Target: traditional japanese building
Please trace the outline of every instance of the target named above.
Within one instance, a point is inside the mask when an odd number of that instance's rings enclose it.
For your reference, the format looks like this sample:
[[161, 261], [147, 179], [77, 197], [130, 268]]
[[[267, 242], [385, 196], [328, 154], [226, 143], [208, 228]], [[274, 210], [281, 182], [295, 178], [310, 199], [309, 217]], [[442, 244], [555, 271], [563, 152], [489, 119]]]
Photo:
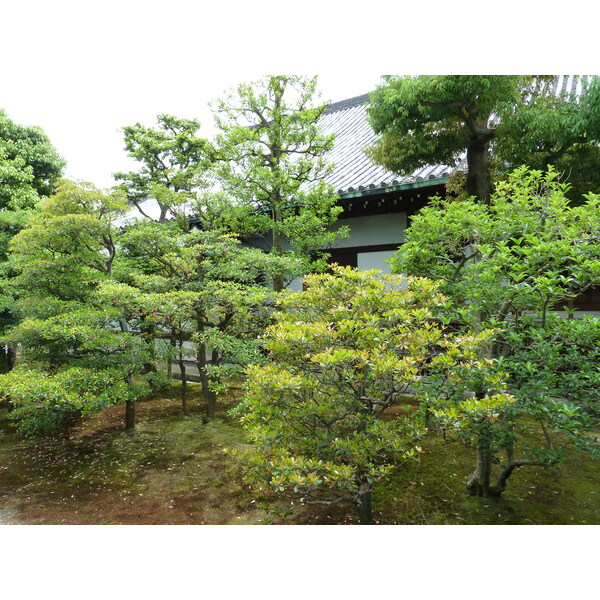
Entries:
[[334, 147], [325, 158], [335, 165], [333, 171], [325, 180], [335, 187], [343, 210], [338, 224], [349, 226], [350, 236], [337, 242], [330, 251], [333, 261], [346, 266], [353, 266], [362, 269], [379, 269], [389, 273], [389, 265], [385, 262], [404, 240], [404, 233], [413, 214], [425, 205], [430, 197], [445, 195], [445, 184], [451, 171], [447, 166], [424, 167], [405, 177], [398, 176], [373, 163], [364, 152], [377, 138], [367, 119], [368, 94], [330, 104], [319, 122], [324, 134], [336, 134]]

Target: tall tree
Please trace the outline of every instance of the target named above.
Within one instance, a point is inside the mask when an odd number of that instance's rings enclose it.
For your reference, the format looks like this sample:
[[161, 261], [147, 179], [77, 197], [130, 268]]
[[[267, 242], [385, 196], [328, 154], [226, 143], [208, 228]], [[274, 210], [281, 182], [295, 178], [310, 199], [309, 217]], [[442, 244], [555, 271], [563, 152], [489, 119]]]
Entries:
[[[286, 240], [291, 250], [301, 253], [315, 269], [319, 252], [337, 237], [328, 228], [340, 213], [333, 187], [325, 183], [324, 177], [332, 166], [326, 163], [324, 155], [333, 145], [333, 136], [325, 136], [319, 130], [317, 122], [325, 109], [325, 105], [316, 103], [316, 78], [278, 75], [268, 77], [256, 82], [238, 85], [237, 89], [215, 103], [216, 124], [220, 132], [215, 138], [218, 157], [218, 180], [223, 189], [236, 203], [252, 208], [241, 234], [262, 235], [270, 252], [280, 254], [284, 253]], [[282, 289], [285, 283], [279, 279], [274, 282], [276, 291]]]
[[[476, 466], [467, 483], [470, 494], [482, 496], [501, 495], [514, 471], [526, 465], [548, 466], [562, 462], [569, 447], [584, 449], [597, 457], [600, 452], [587, 435], [600, 411], [598, 351], [600, 347], [600, 321], [597, 317], [569, 318], [568, 302], [586, 289], [600, 284], [600, 200], [597, 194], [588, 194], [580, 206], [573, 206], [565, 196], [567, 186], [558, 182], [557, 172], [542, 173], [522, 167], [498, 184], [488, 207], [469, 198], [459, 202], [437, 199], [414, 217], [403, 245], [392, 259], [393, 272], [425, 276], [437, 281], [450, 301], [445, 308], [445, 318], [464, 331], [487, 331], [494, 337], [484, 350], [490, 372], [496, 371], [496, 378], [505, 380], [516, 401], [490, 415], [483, 399], [490, 385], [467, 368], [457, 370], [452, 376], [431, 382], [430, 390], [439, 392], [429, 407], [443, 429], [457, 432], [457, 439], [477, 450]], [[534, 424], [541, 431], [535, 444], [530, 434]]]
[[138, 172], [114, 173], [115, 180], [122, 182], [120, 187], [126, 191], [128, 199], [144, 216], [151, 217], [141, 205], [146, 199], [153, 198], [157, 203], [160, 211], [156, 219], [160, 223], [179, 214], [193, 196], [193, 192], [201, 183], [204, 171], [211, 162], [212, 153], [210, 145], [206, 139], [198, 137], [197, 133], [201, 124], [196, 120], [185, 119], [161, 113], [157, 118], [157, 124], [155, 128], [145, 126], [139, 123], [124, 128], [125, 148], [130, 157], [142, 164]]
[[468, 169], [466, 187], [468, 194], [488, 203], [491, 191], [491, 180], [489, 166], [490, 145], [496, 133], [492, 118], [502, 102], [518, 102], [523, 88], [530, 82], [530, 78], [518, 76], [428, 76], [384, 76], [385, 83], [371, 94], [368, 112], [374, 131], [382, 135], [370, 151], [372, 158], [393, 172], [408, 174], [420, 167], [430, 164], [453, 164], [466, 150]]
[[370, 151], [372, 158], [393, 172], [408, 174], [427, 164], [447, 164], [451, 166], [467, 152], [466, 193], [485, 203], [489, 202], [492, 187], [490, 161], [495, 161], [497, 170], [504, 171], [526, 164], [535, 168], [545, 169], [549, 165], [555, 166], [569, 182], [585, 183], [585, 192], [595, 188], [597, 176], [593, 166], [598, 158], [600, 99], [600, 85], [596, 79], [583, 80], [583, 94], [579, 97], [553, 92], [553, 76], [464, 76], [384, 76], [384, 83], [371, 94], [368, 112], [373, 128], [381, 137]]

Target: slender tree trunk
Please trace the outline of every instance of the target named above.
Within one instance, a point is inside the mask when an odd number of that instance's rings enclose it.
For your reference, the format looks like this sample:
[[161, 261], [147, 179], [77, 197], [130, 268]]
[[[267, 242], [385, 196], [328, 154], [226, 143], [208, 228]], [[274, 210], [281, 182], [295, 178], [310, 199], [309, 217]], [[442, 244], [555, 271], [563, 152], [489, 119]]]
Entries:
[[183, 342], [181, 339], [179, 342], [179, 365], [181, 376], [181, 397], [183, 414], [188, 416], [187, 394], [186, 396], [187, 386], [187, 381], [186, 370], [183, 352]]
[[127, 400], [125, 408], [125, 427], [126, 431], [131, 432], [135, 431], [136, 421], [136, 404], [135, 400]]
[[362, 483], [359, 488], [357, 507], [359, 514], [359, 521], [361, 525], [368, 525], [372, 524], [372, 494], [371, 487], [366, 483]]
[[[217, 400], [216, 393], [210, 389], [210, 381], [207, 370], [207, 357], [206, 359], [207, 349], [206, 344], [199, 341], [197, 345], [196, 363], [202, 388], [203, 395], [205, 400], [205, 421], [213, 420], [215, 416], [216, 400]], [[205, 316], [202, 304], [199, 304], [196, 310], [196, 330], [201, 341], [204, 330]], [[197, 256], [197, 278], [199, 283], [203, 283], [205, 276], [202, 263], [203, 255]]]
[[492, 186], [489, 165], [489, 136], [477, 135], [479, 136], [473, 136], [467, 150], [467, 160], [468, 168], [466, 184], [467, 193], [471, 196], [475, 196], [480, 203], [489, 204], [490, 200]]
[[475, 470], [469, 477], [467, 484], [467, 490], [470, 495], [482, 497], [487, 497], [491, 495], [491, 489], [490, 484], [492, 457], [487, 436], [482, 434], [479, 438], [477, 453], [477, 460]]
[[[136, 403], [134, 399], [126, 399], [125, 414], [125, 430], [128, 432], [133, 432], [136, 424]], [[127, 322], [124, 318], [120, 318], [119, 321], [120, 327], [122, 332], [125, 333], [129, 332], [129, 327]], [[132, 374], [130, 372], [126, 378], [127, 386], [131, 386], [133, 378]]]
[[207, 364], [206, 355], [207, 349], [205, 344], [198, 344], [197, 357], [197, 367], [199, 372], [199, 376], [202, 387], [203, 396], [205, 401], [205, 418], [209, 421], [214, 419], [215, 415], [217, 396], [215, 392], [210, 389], [210, 380], [207, 373]]
[[[170, 352], [168, 357], [167, 364], [167, 375], [171, 380], [172, 376], [172, 368], [173, 358]], [[173, 330], [171, 330], [171, 334], [169, 338], [169, 343], [172, 348], [176, 348], [177, 346], [177, 341], [173, 332]]]
[[[275, 229], [282, 220], [281, 210], [275, 207], [273, 210], [273, 219], [274, 223], [273, 236], [273, 242], [272, 251], [277, 254], [283, 254], [283, 237], [281, 233]], [[282, 291], [284, 286], [283, 280], [280, 276], [275, 276], [273, 282], [274, 291], [278, 292]], [[276, 198], [272, 201], [275, 203], [280, 202], [279, 198]]]

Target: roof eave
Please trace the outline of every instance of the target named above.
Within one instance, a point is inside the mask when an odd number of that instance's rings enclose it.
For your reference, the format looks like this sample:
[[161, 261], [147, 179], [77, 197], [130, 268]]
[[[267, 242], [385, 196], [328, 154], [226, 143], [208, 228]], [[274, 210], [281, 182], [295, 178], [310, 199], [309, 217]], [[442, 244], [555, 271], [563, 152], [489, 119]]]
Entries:
[[397, 192], [408, 190], [425, 188], [447, 184], [449, 177], [440, 177], [438, 178], [404, 183], [387, 186], [377, 187], [372, 187], [355, 190], [351, 190], [344, 192], [338, 192], [339, 199], [347, 199]]

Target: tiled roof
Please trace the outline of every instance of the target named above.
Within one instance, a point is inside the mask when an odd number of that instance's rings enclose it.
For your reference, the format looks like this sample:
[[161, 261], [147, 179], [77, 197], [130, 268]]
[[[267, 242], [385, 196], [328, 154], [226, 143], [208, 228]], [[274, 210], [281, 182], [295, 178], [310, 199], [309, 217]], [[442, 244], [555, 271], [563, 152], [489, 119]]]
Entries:
[[[407, 185], [429, 180], [443, 183], [453, 170], [458, 168], [445, 165], [427, 166], [416, 170], [409, 176], [401, 176], [392, 173], [371, 161], [364, 152], [378, 137], [373, 131], [368, 122], [366, 110], [369, 98], [368, 94], [359, 96], [338, 102], [329, 105], [321, 118], [320, 123], [323, 133], [336, 135], [334, 148], [326, 155], [327, 160], [335, 165], [332, 173], [326, 178], [327, 182], [333, 185], [339, 195], [364, 192], [370, 192], [395, 186]], [[556, 95], [563, 94], [579, 96], [582, 91], [582, 83], [590, 76], [559, 75], [551, 83], [551, 92]]]
[[590, 77], [589, 75], [578, 76], [574, 75], [558, 75], [552, 83], [552, 90], [555, 95], [563, 93], [570, 95], [580, 96], [583, 90], [583, 85], [584, 81], [589, 81]]
[[405, 177], [394, 174], [375, 164], [366, 155], [364, 150], [373, 144], [377, 137], [368, 122], [366, 110], [368, 99], [368, 94], [360, 96], [329, 105], [320, 120], [319, 124], [324, 134], [336, 134], [334, 148], [326, 155], [326, 159], [335, 165], [332, 173], [325, 180], [335, 187], [337, 193], [341, 195], [354, 192], [369, 191], [426, 180], [443, 180], [451, 172], [451, 168], [443, 166], [424, 167]]

